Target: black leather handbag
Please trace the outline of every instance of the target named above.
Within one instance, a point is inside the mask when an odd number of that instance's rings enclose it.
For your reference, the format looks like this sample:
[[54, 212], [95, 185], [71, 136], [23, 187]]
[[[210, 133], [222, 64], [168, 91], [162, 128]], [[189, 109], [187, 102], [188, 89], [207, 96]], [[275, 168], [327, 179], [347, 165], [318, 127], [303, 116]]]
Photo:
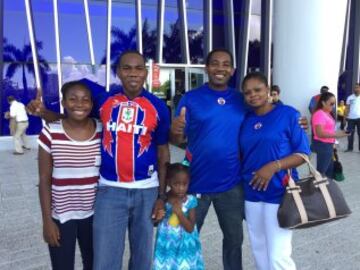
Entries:
[[346, 217], [351, 214], [351, 212], [345, 200], [343, 195], [336, 182], [321, 175], [310, 162], [307, 156], [298, 153], [305, 160], [309, 167], [311, 175], [296, 182], [293, 180], [289, 170], [289, 181], [282, 201], [278, 210], [278, 218], [279, 226], [283, 228], [294, 229], [311, 227], [342, 218]]

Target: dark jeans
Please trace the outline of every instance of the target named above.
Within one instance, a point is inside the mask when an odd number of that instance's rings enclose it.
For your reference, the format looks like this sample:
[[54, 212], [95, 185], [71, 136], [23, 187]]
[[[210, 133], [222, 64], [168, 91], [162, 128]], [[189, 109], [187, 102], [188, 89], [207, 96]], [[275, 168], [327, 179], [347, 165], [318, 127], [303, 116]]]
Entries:
[[330, 178], [333, 178], [333, 144], [331, 143], [325, 143], [320, 141], [314, 140], [313, 142], [312, 149], [317, 155], [317, 170], [323, 175], [325, 175]]
[[52, 269], [57, 270], [70, 270], [74, 269], [75, 253], [76, 244], [76, 240], [78, 240], [80, 250], [83, 264], [83, 270], [91, 270], [93, 263], [93, 256], [92, 233], [92, 224], [93, 216], [85, 219], [74, 220], [70, 220], [62, 224], [58, 220], [54, 219], [54, 220], [58, 227], [60, 232], [60, 247], [49, 247]]
[[348, 125], [347, 130], [351, 131], [351, 135], [348, 138], [348, 150], [353, 150], [354, 140], [355, 126], [357, 130], [358, 137], [359, 151], [360, 149], [360, 118], [356, 119], [347, 119], [348, 121]]
[[337, 117], [339, 122], [340, 122], [340, 129], [343, 130], [344, 130], [346, 122], [345, 117], [343, 116], [338, 115]]
[[228, 191], [215, 194], [202, 194], [198, 201], [198, 205], [196, 209], [196, 221], [198, 229], [200, 230], [203, 224], [209, 208], [212, 202], [223, 234], [223, 260], [224, 270], [242, 270], [242, 253], [243, 231], [242, 226], [244, 214], [244, 203], [243, 190], [241, 185], [238, 185]]

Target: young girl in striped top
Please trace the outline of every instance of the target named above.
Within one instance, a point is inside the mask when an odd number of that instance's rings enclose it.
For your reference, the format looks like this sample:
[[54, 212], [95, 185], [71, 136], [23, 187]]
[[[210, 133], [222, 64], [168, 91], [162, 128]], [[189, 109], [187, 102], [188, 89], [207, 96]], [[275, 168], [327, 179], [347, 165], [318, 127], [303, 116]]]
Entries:
[[84, 84], [77, 81], [65, 83], [61, 89], [63, 97], [62, 104], [66, 112], [66, 117], [59, 121], [47, 124], [42, 130], [38, 139], [39, 147], [39, 174], [40, 178], [39, 191], [43, 222], [43, 236], [49, 247], [52, 269], [74, 269], [75, 248], [77, 239], [80, 248], [84, 269], [92, 269], [93, 252], [92, 247], [92, 225], [93, 207], [99, 174], [101, 126], [99, 122], [89, 117], [93, 105], [90, 89]]

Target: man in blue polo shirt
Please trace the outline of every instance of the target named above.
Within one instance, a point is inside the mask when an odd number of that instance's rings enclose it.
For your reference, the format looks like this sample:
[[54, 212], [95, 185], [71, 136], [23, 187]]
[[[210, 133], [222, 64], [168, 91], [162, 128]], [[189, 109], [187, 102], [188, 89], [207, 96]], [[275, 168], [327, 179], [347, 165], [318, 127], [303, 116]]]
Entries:
[[196, 210], [196, 219], [199, 230], [200, 230], [212, 202], [223, 234], [223, 264], [225, 270], [237, 270], [242, 269], [242, 249], [243, 233], [242, 226], [244, 201], [242, 188], [240, 182], [239, 141], [238, 141], [239, 133], [246, 111], [242, 95], [239, 91], [228, 87], [228, 82], [234, 72], [233, 63], [233, 58], [230, 52], [224, 49], [217, 49], [209, 53], [206, 62], [206, 69], [210, 82], [198, 88], [186, 93], [181, 100], [177, 109], [177, 116], [173, 121], [171, 132], [171, 142], [178, 144], [182, 142], [186, 136], [188, 144], [185, 157], [190, 161], [191, 178], [189, 192], [198, 195], [199, 204]]

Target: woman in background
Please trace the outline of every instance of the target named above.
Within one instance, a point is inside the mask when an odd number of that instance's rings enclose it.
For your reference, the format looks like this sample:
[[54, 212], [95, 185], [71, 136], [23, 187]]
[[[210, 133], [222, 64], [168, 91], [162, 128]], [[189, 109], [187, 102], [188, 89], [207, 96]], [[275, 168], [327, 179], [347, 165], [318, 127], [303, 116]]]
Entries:
[[312, 127], [313, 135], [314, 140], [313, 141], [312, 149], [317, 155], [317, 169], [321, 174], [325, 175], [330, 178], [333, 178], [333, 151], [335, 140], [342, 137], [349, 136], [342, 130], [335, 133], [336, 123], [331, 113], [336, 103], [335, 95], [330, 92], [326, 92], [321, 95], [314, 112], [311, 123]]

